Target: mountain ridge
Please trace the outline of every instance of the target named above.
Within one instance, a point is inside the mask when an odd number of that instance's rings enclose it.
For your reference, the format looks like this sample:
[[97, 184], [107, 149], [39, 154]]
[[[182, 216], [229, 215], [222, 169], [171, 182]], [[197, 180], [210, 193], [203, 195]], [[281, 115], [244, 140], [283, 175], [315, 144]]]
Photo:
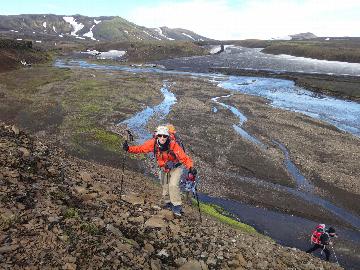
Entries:
[[74, 15], [38, 14], [22, 14], [20, 15], [0, 15], [0, 36], [11, 37], [18, 39], [27, 38], [39, 39], [43, 38], [47, 39], [60, 40], [68, 39], [80, 41], [135, 41], [156, 40], [160, 41], [165, 40], [199, 41], [212, 40], [208, 38], [195, 33], [189, 30], [180, 28], [169, 28], [165, 26], [157, 28], [149, 28], [138, 25], [118, 16], [103, 16], [91, 17], [78, 14]]

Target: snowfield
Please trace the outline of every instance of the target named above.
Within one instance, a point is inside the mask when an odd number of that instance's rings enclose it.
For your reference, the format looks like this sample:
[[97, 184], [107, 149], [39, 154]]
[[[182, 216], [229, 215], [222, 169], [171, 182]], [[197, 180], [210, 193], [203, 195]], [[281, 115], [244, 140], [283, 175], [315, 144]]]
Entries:
[[70, 24], [73, 28], [75, 30], [71, 32], [71, 35], [75, 36], [79, 36], [76, 33], [81, 30], [84, 26], [82, 23], [77, 23], [75, 19], [72, 17], [63, 17], [63, 18], [66, 22], [70, 23]]
[[107, 52], [100, 52], [96, 50], [89, 50], [80, 53], [87, 54], [89, 54], [95, 56], [96, 56], [97, 59], [114, 59], [123, 57], [126, 53], [126, 51], [112, 50], [111, 50]]

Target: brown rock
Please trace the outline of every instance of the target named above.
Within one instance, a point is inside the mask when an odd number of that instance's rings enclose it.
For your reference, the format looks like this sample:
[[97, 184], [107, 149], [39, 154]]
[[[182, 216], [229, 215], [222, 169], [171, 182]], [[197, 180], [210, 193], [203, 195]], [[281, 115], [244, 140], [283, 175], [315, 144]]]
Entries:
[[83, 171], [81, 172], [80, 173], [80, 178], [85, 182], [91, 182], [92, 180], [92, 178], [90, 174], [84, 171]]
[[231, 260], [233, 261], [228, 261], [228, 266], [231, 267], [236, 268], [240, 266], [240, 262], [237, 260]]
[[144, 217], [142, 216], [138, 216], [140, 217], [130, 217], [129, 216], [128, 221], [135, 223], [143, 224], [144, 222]]
[[134, 194], [127, 194], [122, 196], [122, 200], [129, 203], [133, 205], [140, 205], [144, 204], [144, 198], [139, 196], [140, 195]]
[[181, 257], [176, 259], [175, 258], [175, 262], [178, 267], [179, 267], [183, 265], [187, 262], [186, 258]]
[[165, 220], [169, 221], [173, 221], [175, 218], [173, 213], [169, 211], [168, 211], [166, 215], [164, 217]]
[[241, 253], [240, 253], [238, 254], [237, 254], [236, 258], [240, 265], [242, 266], [246, 266], [247, 262], [246, 261]]
[[20, 176], [19, 172], [15, 171], [8, 171], [8, 176], [12, 177], [13, 178], [18, 178]]
[[0, 249], [0, 254], [6, 253], [14, 251], [19, 248], [19, 245], [10, 245], [6, 246], [1, 246]]
[[70, 263], [75, 263], [76, 261], [76, 257], [70, 256], [68, 256], [64, 258], [64, 261]]
[[113, 233], [116, 236], [122, 238], [123, 236], [122, 232], [111, 224], [107, 224], [106, 227], [106, 229]]
[[75, 186], [74, 189], [76, 193], [81, 195], [87, 193], [87, 191], [84, 187], [80, 186]]
[[89, 201], [94, 199], [99, 195], [96, 193], [89, 193], [81, 195], [81, 198], [85, 201]]
[[161, 270], [161, 263], [159, 259], [151, 259], [150, 266], [151, 266], [151, 270]]
[[162, 217], [157, 216], [153, 216], [146, 221], [144, 225], [147, 228], [165, 228], [167, 225], [163, 219]]
[[47, 170], [51, 177], [52, 176], [57, 176], [58, 174], [58, 169], [56, 169], [56, 168], [52, 166], [47, 169]]
[[24, 158], [28, 158], [30, 156], [30, 152], [27, 148], [21, 147], [17, 149], [22, 153], [22, 157]]
[[178, 269], [180, 270], [203, 270], [202, 266], [200, 262], [195, 260], [191, 260], [187, 262]]
[[147, 243], [144, 245], [144, 249], [149, 253], [153, 253], [155, 250], [153, 246], [149, 243]]
[[20, 131], [19, 128], [14, 125], [12, 127], [12, 131], [13, 131], [15, 135], [19, 135]]
[[76, 264], [72, 263], [67, 263], [61, 268], [64, 270], [76, 270], [77, 266]]
[[181, 230], [180, 226], [178, 224], [174, 224], [170, 223], [169, 226], [169, 227], [171, 231], [174, 235], [179, 233]]
[[216, 259], [212, 257], [208, 258], [208, 259], [206, 263], [211, 266], [215, 266], [217, 263]]

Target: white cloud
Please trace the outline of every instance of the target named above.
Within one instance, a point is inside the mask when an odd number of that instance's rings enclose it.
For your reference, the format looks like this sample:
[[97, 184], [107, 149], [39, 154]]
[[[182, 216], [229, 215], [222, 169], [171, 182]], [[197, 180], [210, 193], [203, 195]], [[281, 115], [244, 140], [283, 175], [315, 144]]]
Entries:
[[197, 33], [211, 38], [222, 39], [268, 38], [304, 32], [312, 32], [319, 36], [360, 36], [360, 0], [287, 0], [254, 0], [238, 1], [232, 4], [225, 0], [188, 0], [181, 2], [161, 2], [150, 7], [139, 6], [127, 15], [127, 19], [140, 25], [151, 27], [167, 26], [173, 28], [183, 28], [191, 30]]

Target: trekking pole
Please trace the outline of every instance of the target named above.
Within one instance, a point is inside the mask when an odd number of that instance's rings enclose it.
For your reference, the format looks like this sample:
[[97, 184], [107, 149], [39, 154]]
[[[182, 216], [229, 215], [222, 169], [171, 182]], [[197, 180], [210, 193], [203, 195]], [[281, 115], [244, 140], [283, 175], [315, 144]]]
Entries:
[[339, 264], [335, 251], [333, 247], [333, 245], [331, 242], [330, 245], [332, 250], [337, 264], [339, 265]]
[[202, 223], [201, 211], [200, 206], [199, 200], [198, 197], [197, 188], [196, 185], [194, 189], [195, 191], [195, 195], [197, 202], [199, 212], [200, 222]]
[[[123, 154], [122, 169], [121, 188], [120, 186], [120, 200], [122, 200], [123, 184], [125, 172], [125, 163], [126, 153], [124, 152]], [[133, 141], [133, 136], [130, 131], [131, 130], [126, 130], [126, 137], [125, 141], [126, 143], [129, 139], [130, 142]]]

